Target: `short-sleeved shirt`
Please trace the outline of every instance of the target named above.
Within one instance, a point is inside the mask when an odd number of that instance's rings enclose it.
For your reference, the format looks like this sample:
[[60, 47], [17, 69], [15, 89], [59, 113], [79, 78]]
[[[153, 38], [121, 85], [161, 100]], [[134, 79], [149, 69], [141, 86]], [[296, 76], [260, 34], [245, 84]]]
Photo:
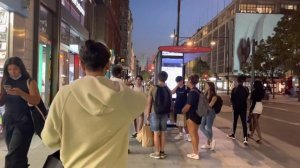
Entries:
[[144, 94], [145, 91], [144, 86], [141, 86], [139, 87], [135, 85], [134, 84], [133, 89], [134, 91], [139, 92], [143, 92]]
[[174, 107], [175, 109], [179, 109], [181, 110], [183, 108], [187, 101], [187, 95], [190, 90], [189, 88], [184, 85], [184, 86], [180, 88], [179, 86], [176, 90], [176, 98]]
[[196, 88], [193, 88], [193, 90], [195, 89], [196, 91], [190, 91], [188, 94], [187, 100], [187, 104], [191, 105], [191, 107], [187, 113], [187, 118], [191, 120], [197, 124], [199, 125], [201, 122], [201, 117], [199, 117], [196, 113], [197, 107], [198, 109], [199, 96], [200, 90]]

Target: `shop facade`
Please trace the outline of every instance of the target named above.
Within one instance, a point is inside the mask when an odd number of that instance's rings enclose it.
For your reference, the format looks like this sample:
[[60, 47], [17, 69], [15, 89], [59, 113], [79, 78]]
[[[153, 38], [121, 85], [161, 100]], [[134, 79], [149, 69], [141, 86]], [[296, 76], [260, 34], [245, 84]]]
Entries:
[[[30, 27], [30, 22], [32, 22], [32, 16], [31, 18], [32, 11], [28, 10], [33, 7], [34, 2], [30, 3], [26, 3], [22, 0], [13, 0], [15, 1], [7, 0], [1, 0], [0, 5], [0, 79], [3, 75], [3, 68], [5, 61], [8, 57], [14, 56], [18, 56], [22, 58], [24, 62], [27, 67], [31, 67], [32, 65], [30, 61], [28, 61], [30, 56], [28, 56], [32, 54], [32, 38], [29, 31], [27, 31]], [[28, 68], [28, 71], [31, 72], [31, 68]]]

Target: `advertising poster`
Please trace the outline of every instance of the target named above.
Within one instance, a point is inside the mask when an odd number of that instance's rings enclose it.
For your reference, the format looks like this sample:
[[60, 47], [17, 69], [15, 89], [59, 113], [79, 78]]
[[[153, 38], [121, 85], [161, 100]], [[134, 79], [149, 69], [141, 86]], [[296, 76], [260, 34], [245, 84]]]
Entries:
[[266, 40], [269, 36], [273, 36], [274, 32], [274, 28], [275, 28], [283, 15], [281, 14], [257, 14], [241, 13], [237, 13], [236, 15], [234, 37], [234, 64], [233, 71], [235, 75], [237, 75], [242, 72], [240, 71], [241, 67], [246, 63], [251, 61], [251, 54], [252, 56], [251, 49], [251, 44], [253, 39], [257, 41], [258, 42], [262, 40], [262, 39]]

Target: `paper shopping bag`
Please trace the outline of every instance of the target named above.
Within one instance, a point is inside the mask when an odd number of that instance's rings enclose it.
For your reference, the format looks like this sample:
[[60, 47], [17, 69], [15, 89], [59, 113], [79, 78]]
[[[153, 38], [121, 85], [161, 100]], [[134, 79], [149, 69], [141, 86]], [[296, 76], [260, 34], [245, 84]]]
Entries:
[[177, 116], [176, 125], [180, 127], [186, 127], [186, 115], [184, 114], [177, 114]]
[[150, 128], [150, 125], [144, 125], [142, 128], [142, 147], [152, 147], [154, 144], [153, 140], [154, 141], [153, 133]]
[[141, 143], [142, 141], [143, 133], [142, 129], [137, 133], [136, 140]]

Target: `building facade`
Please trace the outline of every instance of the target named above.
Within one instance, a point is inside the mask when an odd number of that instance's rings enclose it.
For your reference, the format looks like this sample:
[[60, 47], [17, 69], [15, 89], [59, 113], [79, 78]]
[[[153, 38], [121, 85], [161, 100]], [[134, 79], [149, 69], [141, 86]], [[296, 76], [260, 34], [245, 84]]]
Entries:
[[134, 65], [131, 64], [135, 64], [135, 60], [132, 43], [131, 36], [132, 36], [133, 24], [133, 20], [131, 11], [129, 7], [129, 0], [122, 0], [121, 3], [121, 9], [120, 26], [120, 30], [122, 39], [121, 40], [121, 48], [120, 61], [124, 68], [128, 70], [128, 73], [130, 73], [133, 75], [135, 75], [136, 74], [135, 69], [136, 69]]
[[0, 79], [3, 74], [3, 66], [5, 61], [8, 57], [15, 56], [21, 57], [31, 75], [37, 82], [40, 93], [46, 105], [48, 106], [61, 86], [72, 83], [75, 80], [85, 75], [80, 67], [79, 54], [80, 50], [84, 45], [85, 40], [92, 39], [104, 42], [111, 50], [113, 56], [118, 57], [121, 55], [121, 35], [120, 28], [121, 6], [121, 0], [108, 1], [100, 0], [13, 0], [2, 0], [0, 3]]
[[121, 52], [121, 33], [120, 28], [121, 6], [121, 1], [123, 0], [115, 0], [105, 1], [97, 0], [94, 9], [93, 13], [91, 39], [95, 39], [97, 41], [101, 41], [105, 43], [111, 50], [114, 62], [116, 62], [119, 60]]
[[[233, 87], [232, 78], [240, 73], [241, 73], [241, 67], [245, 63], [251, 61], [251, 50], [252, 40], [259, 41], [272, 35], [274, 27], [276, 27], [278, 21], [280, 20], [284, 13], [290, 10], [299, 10], [300, 0], [272, 0], [268, 1], [262, 0], [236, 0], [231, 3], [207, 24], [199, 29], [191, 38], [195, 45], [207, 47], [211, 46], [213, 50], [201, 59], [208, 62], [212, 72], [219, 81], [217, 81], [217, 88], [226, 90], [228, 84]], [[188, 69], [192, 68], [193, 63], [189, 63]], [[230, 82], [228, 83], [228, 78], [230, 78]], [[188, 72], [192, 70], [185, 70]]]

